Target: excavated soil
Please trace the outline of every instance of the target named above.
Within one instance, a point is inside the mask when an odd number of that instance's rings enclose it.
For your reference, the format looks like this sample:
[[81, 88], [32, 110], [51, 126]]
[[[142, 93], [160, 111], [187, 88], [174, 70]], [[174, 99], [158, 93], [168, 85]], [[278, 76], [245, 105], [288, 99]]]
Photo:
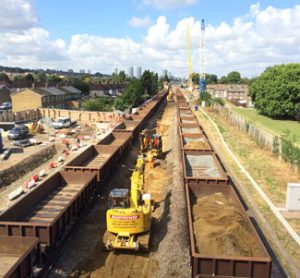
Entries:
[[193, 150], [209, 150], [211, 149], [208, 144], [204, 141], [200, 141], [202, 139], [198, 139], [199, 141], [191, 141], [184, 145], [185, 150], [186, 149]]
[[203, 254], [214, 255], [237, 256], [247, 256], [251, 257], [260, 255], [260, 251], [255, 239], [250, 225], [244, 213], [222, 193], [216, 193], [214, 194], [197, 199], [197, 203], [193, 205], [192, 211], [193, 209], [194, 222], [193, 222], [195, 238], [196, 238], [197, 251]]

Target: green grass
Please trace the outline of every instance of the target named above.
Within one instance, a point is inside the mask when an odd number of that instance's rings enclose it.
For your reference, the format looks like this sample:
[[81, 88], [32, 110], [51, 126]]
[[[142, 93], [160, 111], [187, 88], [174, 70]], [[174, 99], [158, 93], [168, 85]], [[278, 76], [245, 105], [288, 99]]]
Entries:
[[275, 120], [265, 116], [258, 114], [258, 112], [254, 109], [241, 108], [233, 107], [232, 110], [240, 114], [249, 120], [253, 123], [259, 126], [260, 126], [276, 135], [280, 135], [279, 136], [283, 135], [286, 130], [289, 130], [291, 135], [295, 137], [295, 143], [300, 146], [300, 125], [297, 121], [287, 120]]

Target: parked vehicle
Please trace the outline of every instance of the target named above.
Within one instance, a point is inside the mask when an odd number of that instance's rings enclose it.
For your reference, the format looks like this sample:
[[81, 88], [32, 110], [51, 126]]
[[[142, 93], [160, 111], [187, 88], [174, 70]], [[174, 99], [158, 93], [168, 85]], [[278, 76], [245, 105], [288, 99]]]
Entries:
[[0, 110], [7, 110], [12, 109], [12, 105], [11, 102], [3, 102], [1, 106], [0, 105]]
[[17, 126], [12, 129], [8, 131], [7, 136], [9, 140], [16, 140], [24, 138], [28, 136], [28, 128], [26, 126], [22, 125], [21, 126]]
[[66, 117], [62, 117], [58, 118], [54, 123], [53, 121], [53, 126], [55, 129], [66, 128], [70, 127], [73, 123], [70, 118]]

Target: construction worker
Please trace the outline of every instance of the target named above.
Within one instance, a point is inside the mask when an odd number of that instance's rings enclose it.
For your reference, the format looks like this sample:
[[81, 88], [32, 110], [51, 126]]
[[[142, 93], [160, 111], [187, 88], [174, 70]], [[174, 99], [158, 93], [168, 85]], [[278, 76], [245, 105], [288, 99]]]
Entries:
[[148, 161], [150, 169], [153, 169], [154, 167], [154, 157], [152, 153], [151, 152], [150, 150], [147, 154]]
[[158, 136], [155, 136], [153, 140], [153, 145], [154, 149], [157, 149], [158, 151], [159, 147], [159, 140]]

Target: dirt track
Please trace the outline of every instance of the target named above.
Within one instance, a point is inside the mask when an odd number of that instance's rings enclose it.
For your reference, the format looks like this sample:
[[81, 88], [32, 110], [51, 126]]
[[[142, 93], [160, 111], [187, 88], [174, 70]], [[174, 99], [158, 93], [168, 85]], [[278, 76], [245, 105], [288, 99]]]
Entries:
[[51, 273], [50, 277], [70, 276], [75, 277], [145, 277], [190, 277], [188, 237], [182, 175], [180, 160], [179, 141], [175, 108], [175, 103], [170, 103], [165, 109], [161, 122], [168, 126], [163, 135], [163, 150], [166, 154], [165, 160], [157, 161], [155, 169], [150, 171], [147, 165], [145, 175], [146, 185], [157, 203], [157, 208], [153, 214], [154, 220], [153, 236], [149, 253], [145, 254], [129, 252], [102, 252], [101, 240], [106, 227], [105, 218], [107, 194], [113, 187], [130, 187], [131, 170], [134, 166], [138, 152], [138, 146], [131, 150], [113, 176], [99, 200], [74, 238], [67, 246], [62, 256]]

